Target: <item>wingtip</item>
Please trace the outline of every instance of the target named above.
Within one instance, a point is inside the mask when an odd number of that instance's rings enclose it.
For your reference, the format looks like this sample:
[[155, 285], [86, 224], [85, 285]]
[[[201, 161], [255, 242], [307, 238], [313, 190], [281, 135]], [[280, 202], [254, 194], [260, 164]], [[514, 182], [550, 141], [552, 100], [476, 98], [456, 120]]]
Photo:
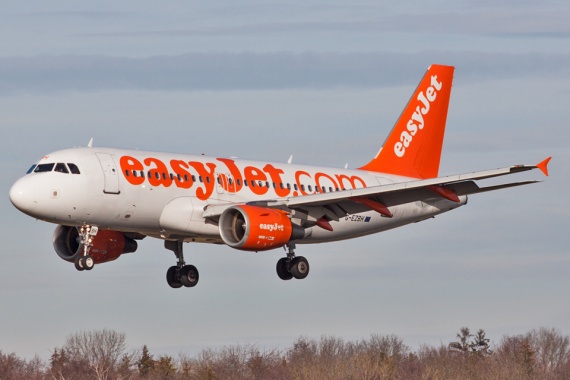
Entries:
[[548, 165], [552, 157], [547, 157], [547, 158], [540, 162], [541, 163], [536, 164], [536, 167], [542, 171], [545, 176], [547, 176], [549, 175], [548, 170]]

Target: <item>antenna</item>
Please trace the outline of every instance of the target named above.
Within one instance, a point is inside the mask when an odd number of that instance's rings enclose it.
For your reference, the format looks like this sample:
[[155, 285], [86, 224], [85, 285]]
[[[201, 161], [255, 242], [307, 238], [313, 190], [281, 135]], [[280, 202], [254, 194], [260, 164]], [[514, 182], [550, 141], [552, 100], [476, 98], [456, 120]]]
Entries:
[[89, 144], [88, 142], [87, 147], [92, 148], [93, 144], [93, 137], [89, 140]]
[[287, 163], [290, 164], [292, 163], [293, 155], [291, 155], [288, 160]]

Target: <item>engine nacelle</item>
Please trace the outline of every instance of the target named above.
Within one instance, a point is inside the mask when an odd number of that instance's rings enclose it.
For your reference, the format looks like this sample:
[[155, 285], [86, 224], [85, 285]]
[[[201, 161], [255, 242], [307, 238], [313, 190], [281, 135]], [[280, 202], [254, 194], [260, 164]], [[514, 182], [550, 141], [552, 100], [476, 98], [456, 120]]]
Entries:
[[261, 251], [268, 250], [282, 246], [291, 240], [302, 239], [305, 235], [305, 230], [301, 227], [292, 223], [285, 211], [254, 206], [246, 205], [237, 205], [229, 208], [224, 211], [220, 217], [219, 224], [220, 234], [224, 243], [236, 249], [254, 251]]
[[[94, 263], [98, 264], [115, 260], [122, 254], [136, 251], [138, 243], [134, 240], [125, 236], [122, 232], [100, 229], [97, 234], [93, 237], [92, 244], [89, 254], [93, 257]], [[83, 255], [84, 246], [80, 242], [79, 233], [77, 227], [64, 226], [60, 225], [54, 230], [53, 243], [56, 253], [63, 259], [69, 262], [74, 262], [77, 257]]]

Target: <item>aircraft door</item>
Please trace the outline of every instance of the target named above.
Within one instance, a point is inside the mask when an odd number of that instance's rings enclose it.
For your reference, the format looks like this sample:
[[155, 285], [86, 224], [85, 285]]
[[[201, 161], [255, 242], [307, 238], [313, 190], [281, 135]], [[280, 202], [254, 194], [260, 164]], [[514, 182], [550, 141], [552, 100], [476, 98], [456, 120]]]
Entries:
[[216, 177], [216, 186], [218, 194], [222, 195], [223, 194], [231, 195], [235, 194], [235, 185], [234, 180], [231, 174], [227, 173], [223, 174], [217, 174]]
[[119, 179], [117, 169], [113, 158], [110, 154], [102, 153], [96, 153], [102, 168], [104, 176], [104, 185], [103, 192], [107, 194], [120, 194], [119, 183]]

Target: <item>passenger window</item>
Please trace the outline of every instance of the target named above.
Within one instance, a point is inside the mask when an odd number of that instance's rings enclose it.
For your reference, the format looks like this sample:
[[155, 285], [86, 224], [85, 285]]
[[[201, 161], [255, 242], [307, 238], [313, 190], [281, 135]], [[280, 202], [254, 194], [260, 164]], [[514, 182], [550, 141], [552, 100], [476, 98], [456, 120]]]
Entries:
[[140, 173], [140, 175], [143, 179], [145, 176], [145, 172], [141, 170]]
[[211, 180], [209, 176], [207, 176], [206, 179], [207, 183], [210, 183]]
[[221, 179], [218, 175], [217, 180], [218, 184], [221, 185]]
[[294, 184], [294, 190], [298, 191], [296, 190], [298, 190], [298, 185], [296, 184]]
[[[191, 177], [193, 182], [196, 182], [196, 178], [195, 175], [192, 175]], [[201, 183], [201, 180], [200, 181]]]
[[301, 184], [301, 190], [304, 191], [305, 191], [305, 187], [304, 184]]
[[134, 171], [133, 169], [133, 175], [135, 178], [139, 175], [137, 175], [137, 171]]
[[129, 170], [125, 170], [125, 176], [128, 177], [130, 176], [130, 171]]
[[255, 187], [256, 186], [255, 181], [252, 180], [251, 183], [251, 187]]
[[241, 186], [241, 180], [239, 179], [236, 180], [237, 186]]
[[34, 171], [35, 172], [37, 173], [42, 172], [51, 172], [53, 169], [55, 164], [54, 163], [50, 163], [48, 164], [41, 164], [37, 165]]
[[69, 169], [72, 174], [80, 174], [80, 172], [78, 168], [75, 164], [71, 163], [67, 163], [67, 165]]
[[287, 183], [287, 189], [290, 190], [291, 190], [291, 187], [289, 183]]
[[244, 180], [244, 186], [248, 187], [246, 186], [248, 186], [248, 181], [246, 180]]
[[308, 185], [308, 191], [311, 192], [312, 192], [312, 186], [310, 185]]

